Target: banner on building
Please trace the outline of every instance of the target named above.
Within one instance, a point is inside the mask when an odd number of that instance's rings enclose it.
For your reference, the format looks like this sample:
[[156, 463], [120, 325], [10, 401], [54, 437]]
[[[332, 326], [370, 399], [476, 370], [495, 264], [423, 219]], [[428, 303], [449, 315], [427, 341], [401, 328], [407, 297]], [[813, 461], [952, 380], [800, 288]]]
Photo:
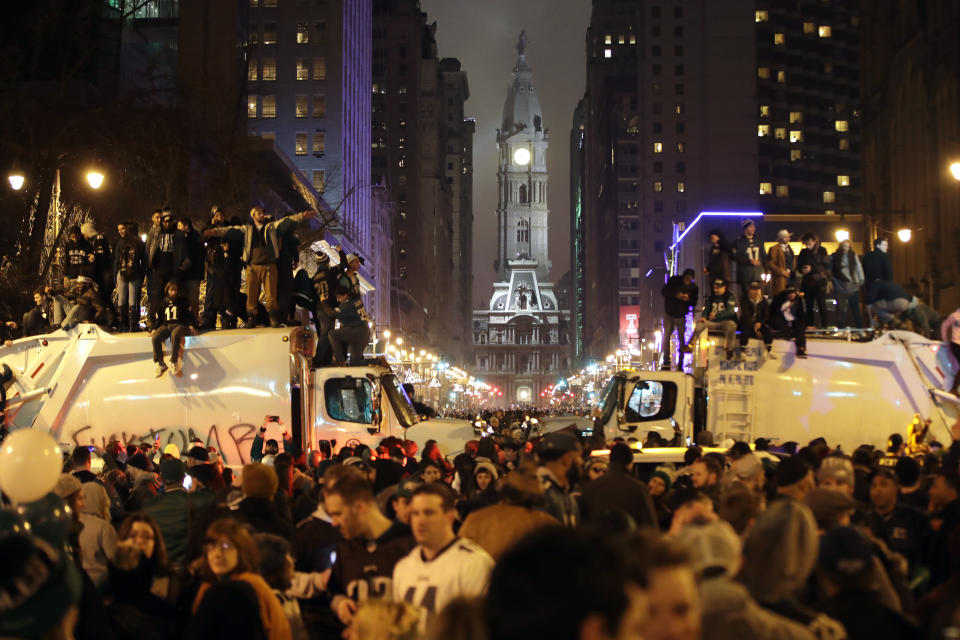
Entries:
[[640, 307], [637, 305], [621, 306], [619, 314], [619, 341], [621, 349], [627, 350], [631, 348], [638, 348], [639, 344], [639, 323]]

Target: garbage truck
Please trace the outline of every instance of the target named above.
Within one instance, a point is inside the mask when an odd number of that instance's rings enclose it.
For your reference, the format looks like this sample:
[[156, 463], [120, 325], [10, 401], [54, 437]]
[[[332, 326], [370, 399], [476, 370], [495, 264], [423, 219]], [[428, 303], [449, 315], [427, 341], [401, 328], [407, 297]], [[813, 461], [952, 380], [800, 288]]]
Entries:
[[6, 399], [5, 424], [8, 429], [37, 428], [49, 431], [68, 451], [76, 446], [104, 446], [112, 440], [128, 444], [159, 441], [162, 447], [173, 442], [182, 451], [196, 441], [217, 448], [228, 465], [237, 466], [248, 462], [252, 441], [262, 424], [269, 428], [266, 437], [281, 440], [281, 431], [291, 434], [299, 452], [317, 449], [321, 440], [328, 441], [333, 452], [362, 443], [373, 446], [389, 435], [400, 437], [419, 420], [409, 397], [386, 361], [373, 359], [360, 366], [312, 368], [311, 361], [317, 334], [306, 328], [235, 329], [209, 332], [186, 337], [181, 377], [168, 373], [156, 378], [150, 335], [143, 333], [111, 333], [94, 324], [81, 324], [71, 330], [25, 338], [0, 347], [0, 367]]
[[895, 331], [877, 334], [848, 331], [808, 336], [806, 358], [797, 356], [794, 343], [775, 339], [770, 356], [758, 340], [750, 341], [740, 358], [726, 358], [721, 338], [704, 334], [695, 342], [688, 366], [682, 371], [625, 370], [612, 375], [603, 390], [594, 413], [594, 429], [609, 441], [617, 437], [643, 442], [652, 431], [670, 443], [689, 444], [701, 430], [709, 430], [717, 444], [729, 439], [753, 442], [761, 436], [775, 443], [797, 442], [801, 447], [816, 437], [824, 437], [831, 447], [840, 447], [849, 454], [862, 443], [884, 448], [891, 433], [905, 433], [916, 416], [931, 421], [926, 440], [951, 443], [950, 426], [957, 420], [960, 400], [948, 391], [952, 388], [955, 364], [942, 344], [911, 332]]

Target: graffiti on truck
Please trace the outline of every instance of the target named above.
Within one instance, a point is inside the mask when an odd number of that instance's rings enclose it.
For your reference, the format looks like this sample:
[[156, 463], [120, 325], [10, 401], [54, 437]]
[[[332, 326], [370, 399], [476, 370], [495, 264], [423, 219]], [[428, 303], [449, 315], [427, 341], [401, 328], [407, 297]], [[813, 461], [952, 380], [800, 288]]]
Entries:
[[181, 452], [186, 452], [194, 441], [199, 441], [208, 447], [214, 447], [220, 454], [225, 465], [242, 465], [248, 463], [251, 445], [258, 430], [257, 426], [247, 423], [239, 423], [226, 427], [210, 426], [205, 434], [192, 428], [174, 427], [159, 429], [152, 428], [145, 433], [140, 434], [123, 431], [110, 433], [106, 435], [94, 435], [93, 426], [83, 426], [67, 433], [68, 441], [74, 446], [94, 446], [105, 448], [107, 444], [113, 441], [129, 444], [153, 444], [158, 436], [162, 448], [171, 443], [176, 445]]

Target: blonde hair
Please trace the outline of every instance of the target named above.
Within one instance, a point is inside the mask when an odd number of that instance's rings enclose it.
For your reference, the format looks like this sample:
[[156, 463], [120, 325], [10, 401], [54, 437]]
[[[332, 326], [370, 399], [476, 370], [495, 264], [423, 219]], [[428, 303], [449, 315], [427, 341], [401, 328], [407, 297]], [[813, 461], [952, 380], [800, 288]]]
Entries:
[[356, 613], [350, 627], [351, 637], [361, 638], [365, 640], [416, 640], [418, 636], [418, 626], [420, 618], [419, 610], [406, 602], [396, 602], [380, 599], [372, 599], [361, 604]]

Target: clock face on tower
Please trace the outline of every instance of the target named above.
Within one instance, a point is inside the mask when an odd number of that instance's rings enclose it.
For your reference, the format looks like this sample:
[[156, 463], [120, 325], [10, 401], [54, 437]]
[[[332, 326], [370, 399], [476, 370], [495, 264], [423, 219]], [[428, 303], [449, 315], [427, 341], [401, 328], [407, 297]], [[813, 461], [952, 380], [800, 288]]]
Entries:
[[516, 164], [523, 166], [527, 165], [530, 161], [531, 156], [529, 150], [523, 147], [520, 147], [515, 150], [513, 154], [513, 159]]

